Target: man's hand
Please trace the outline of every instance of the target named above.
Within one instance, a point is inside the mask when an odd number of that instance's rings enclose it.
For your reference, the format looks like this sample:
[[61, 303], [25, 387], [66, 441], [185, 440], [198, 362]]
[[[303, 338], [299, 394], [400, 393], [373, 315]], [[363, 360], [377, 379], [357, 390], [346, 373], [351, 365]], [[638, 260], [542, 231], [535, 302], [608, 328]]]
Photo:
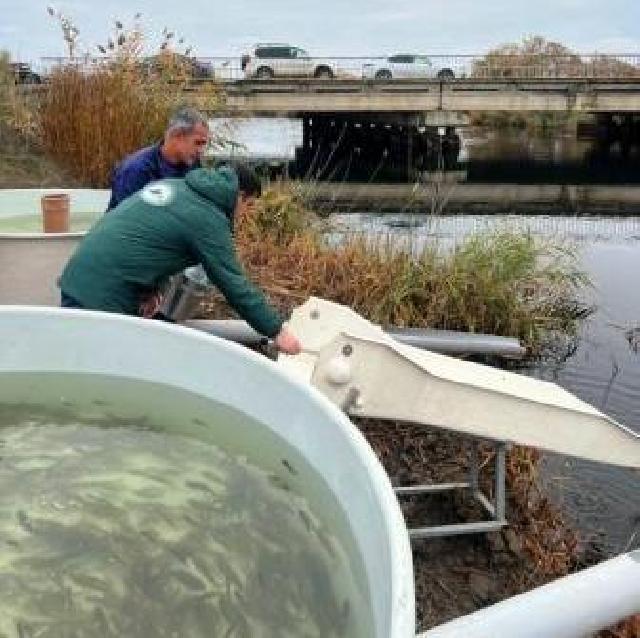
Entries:
[[290, 355], [295, 355], [300, 353], [302, 349], [302, 345], [296, 336], [285, 326], [283, 326], [278, 334], [274, 339], [274, 344], [279, 351]]
[[153, 292], [146, 297], [140, 304], [139, 309], [139, 315], [145, 318], [152, 318], [160, 308], [163, 298], [162, 294], [159, 292]]

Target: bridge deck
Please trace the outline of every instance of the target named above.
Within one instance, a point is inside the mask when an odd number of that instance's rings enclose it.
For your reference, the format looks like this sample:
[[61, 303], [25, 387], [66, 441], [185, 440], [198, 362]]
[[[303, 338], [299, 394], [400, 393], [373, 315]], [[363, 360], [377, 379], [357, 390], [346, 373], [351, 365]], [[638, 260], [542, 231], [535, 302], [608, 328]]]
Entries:
[[[633, 79], [597, 81], [585, 79], [567, 80], [461, 80], [447, 81], [425, 80], [394, 80], [390, 81], [338, 79], [322, 80], [311, 79], [291, 80], [244, 80], [225, 83], [227, 97], [226, 110], [234, 114], [293, 115], [317, 113], [403, 113], [412, 114], [436, 111], [476, 112], [481, 111], [531, 112], [540, 111], [563, 112], [640, 112], [640, 78]], [[201, 107], [207, 108], [206, 98], [202, 98]]]

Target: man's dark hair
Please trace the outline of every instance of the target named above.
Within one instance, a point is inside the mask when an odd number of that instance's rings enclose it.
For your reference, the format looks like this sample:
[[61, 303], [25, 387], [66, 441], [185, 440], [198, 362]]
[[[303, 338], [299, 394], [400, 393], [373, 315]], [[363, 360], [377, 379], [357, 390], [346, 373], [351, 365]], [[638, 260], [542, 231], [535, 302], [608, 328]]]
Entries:
[[238, 190], [246, 196], [253, 197], [260, 197], [262, 190], [262, 184], [256, 172], [252, 168], [245, 164], [235, 163], [230, 165], [237, 175], [238, 181]]

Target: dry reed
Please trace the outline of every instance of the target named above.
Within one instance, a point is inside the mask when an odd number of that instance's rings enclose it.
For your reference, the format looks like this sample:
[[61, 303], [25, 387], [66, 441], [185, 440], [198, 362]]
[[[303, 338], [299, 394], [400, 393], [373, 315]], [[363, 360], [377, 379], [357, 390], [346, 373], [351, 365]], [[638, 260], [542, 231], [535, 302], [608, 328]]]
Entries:
[[[587, 278], [576, 269], [574, 255], [549, 243], [541, 243], [530, 236], [505, 233], [475, 236], [450, 251], [427, 248], [416, 254], [397, 249], [390, 239], [374, 242], [360, 236], [348, 238], [335, 246], [326, 240], [326, 235], [291, 192], [281, 189], [267, 192], [262, 198], [256, 215], [242, 222], [237, 230], [237, 238], [242, 260], [251, 274], [281, 309], [288, 311], [312, 294], [347, 305], [371, 320], [385, 326], [430, 327], [519, 337], [528, 347], [532, 355], [542, 355], [545, 345], [558, 342], [549, 336], [563, 335], [568, 338], [575, 334], [579, 319], [588, 311], [578, 300], [578, 293]], [[224, 313], [216, 300], [204, 306], [204, 316]]]
[[69, 170], [85, 186], [103, 187], [107, 185], [113, 167], [125, 156], [134, 150], [160, 139], [171, 112], [188, 101], [202, 108], [214, 110], [224, 98], [219, 86], [213, 79], [193, 85], [190, 73], [191, 58], [170, 47], [174, 34], [165, 30], [159, 53], [151, 58], [143, 57], [144, 37], [138, 25], [126, 31], [119, 21], [116, 32], [105, 45], [97, 45], [103, 57], [97, 58], [86, 55], [80, 60], [71, 60], [53, 71], [41, 99], [38, 110], [38, 131], [44, 149], [59, 165]]

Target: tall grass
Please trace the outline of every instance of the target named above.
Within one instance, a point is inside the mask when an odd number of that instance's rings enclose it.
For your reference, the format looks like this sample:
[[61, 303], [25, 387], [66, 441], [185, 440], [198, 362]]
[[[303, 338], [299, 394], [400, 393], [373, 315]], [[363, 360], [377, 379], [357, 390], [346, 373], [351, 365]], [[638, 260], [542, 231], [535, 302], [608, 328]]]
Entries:
[[143, 36], [138, 27], [126, 31], [118, 21], [117, 32], [105, 46], [97, 45], [103, 56], [99, 58], [85, 56], [81, 62], [74, 60], [54, 70], [43, 94], [38, 113], [39, 134], [46, 152], [61, 166], [66, 167], [83, 184], [99, 187], [107, 185], [112, 168], [128, 153], [161, 138], [171, 112], [188, 101], [213, 109], [220, 103], [223, 95], [214, 80], [201, 83], [195, 88], [191, 85], [188, 70], [188, 58], [170, 47], [170, 33], [165, 30], [165, 38], [151, 68], [143, 54]]
[[7, 117], [9, 112], [9, 101], [12, 87], [14, 83], [9, 64], [10, 60], [8, 53], [0, 50], [0, 120], [4, 121]]
[[[580, 317], [588, 311], [578, 300], [579, 291], [588, 281], [576, 266], [575, 256], [565, 249], [548, 242], [541, 242], [530, 236], [503, 232], [473, 236], [452, 250], [428, 247], [418, 253], [400, 249], [388, 237], [374, 242], [363, 236], [352, 236], [338, 245], [329, 244], [321, 228], [291, 193], [267, 191], [255, 216], [242, 222], [237, 232], [240, 253], [247, 269], [283, 310], [289, 310], [311, 295], [323, 297], [349, 306], [374, 322], [387, 326], [440, 328], [518, 337], [528, 346], [532, 354], [542, 354], [551, 342], [550, 335], [574, 335]], [[215, 302], [204, 310], [208, 314], [221, 312]]]
[[88, 185], [98, 187], [107, 185], [110, 171], [115, 164], [134, 149], [161, 137], [169, 115], [174, 106], [174, 99], [165, 97], [153, 90], [149, 91], [139, 80], [134, 69], [120, 66], [114, 68], [100, 67], [88, 73], [76, 67], [62, 68], [54, 72], [40, 108], [40, 124], [43, 145], [48, 154], [59, 164], [70, 169], [79, 180]]
[[65, 185], [72, 186], [75, 182], [44, 156], [38, 141], [37, 133], [35, 100], [33, 95], [21, 92], [16, 84], [16, 78], [10, 66], [10, 58], [8, 54], [0, 51], [0, 188], [40, 187]]
[[4, 137], [8, 134], [19, 134], [25, 138], [34, 133], [35, 119], [33, 113], [32, 102], [27, 96], [23, 96], [16, 86], [15, 76], [10, 66], [10, 55], [6, 52], [0, 50], [0, 134], [4, 143]]

